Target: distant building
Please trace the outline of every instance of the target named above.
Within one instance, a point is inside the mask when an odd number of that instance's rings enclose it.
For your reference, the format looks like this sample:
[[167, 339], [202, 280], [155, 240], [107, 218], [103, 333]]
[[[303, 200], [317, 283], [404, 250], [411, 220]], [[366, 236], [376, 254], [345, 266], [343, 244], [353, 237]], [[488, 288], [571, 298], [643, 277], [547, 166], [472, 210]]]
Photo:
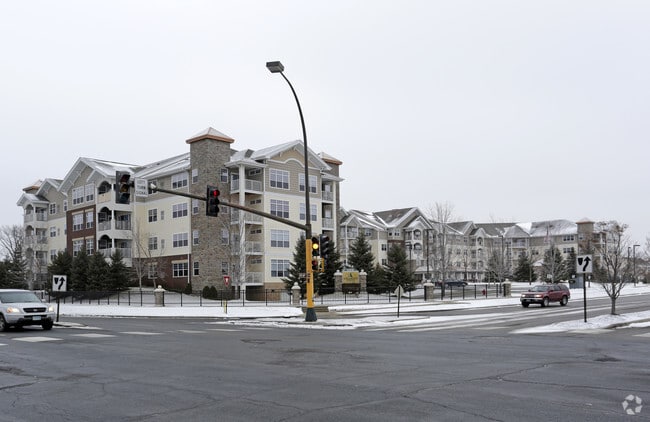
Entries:
[[[219, 217], [206, 217], [204, 200], [207, 185], [218, 186], [222, 200], [302, 223], [310, 212], [313, 233], [325, 233], [336, 243], [340, 193], [339, 160], [328, 155], [309, 152], [309, 172], [310, 210], [305, 210], [304, 144], [300, 141], [293, 141], [256, 151], [231, 149], [234, 139], [209, 127], [186, 141], [190, 152], [145, 165], [120, 163], [80, 157], [62, 180], [45, 178], [25, 188], [17, 204], [24, 209], [25, 248], [30, 286], [37, 289], [48, 285], [47, 266], [59, 252], [68, 251], [74, 256], [84, 249], [89, 254], [100, 252], [107, 258], [119, 250], [127, 265], [136, 269], [143, 286], [161, 285], [167, 288], [183, 289], [190, 281], [195, 291], [209, 285], [221, 288], [232, 286], [251, 289], [284, 287], [282, 278], [287, 276], [296, 243], [304, 231], [254, 214], [222, 205]], [[177, 191], [190, 197], [159, 192], [137, 195], [132, 188], [130, 204], [119, 204], [115, 200], [116, 171], [130, 172], [135, 180], [145, 180], [163, 189]]]

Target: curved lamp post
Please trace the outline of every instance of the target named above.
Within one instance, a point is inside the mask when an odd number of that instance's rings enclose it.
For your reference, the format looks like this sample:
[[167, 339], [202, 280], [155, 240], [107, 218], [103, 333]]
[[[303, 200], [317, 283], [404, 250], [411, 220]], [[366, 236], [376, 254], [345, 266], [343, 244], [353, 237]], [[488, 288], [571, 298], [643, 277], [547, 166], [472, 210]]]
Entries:
[[278, 73], [282, 76], [289, 86], [295, 99], [298, 109], [300, 117], [303, 135], [304, 153], [305, 189], [305, 221], [306, 231], [305, 235], [306, 247], [306, 264], [307, 284], [306, 288], [307, 298], [307, 307], [305, 321], [316, 321], [317, 317], [314, 309], [313, 296], [314, 291], [313, 286], [313, 273], [311, 265], [311, 248], [311, 243], [312, 234], [311, 225], [310, 192], [308, 168], [308, 149], [307, 138], [303, 114], [297, 95], [292, 85], [283, 72], [285, 68], [280, 61], [266, 62], [267, 69], [272, 73]]

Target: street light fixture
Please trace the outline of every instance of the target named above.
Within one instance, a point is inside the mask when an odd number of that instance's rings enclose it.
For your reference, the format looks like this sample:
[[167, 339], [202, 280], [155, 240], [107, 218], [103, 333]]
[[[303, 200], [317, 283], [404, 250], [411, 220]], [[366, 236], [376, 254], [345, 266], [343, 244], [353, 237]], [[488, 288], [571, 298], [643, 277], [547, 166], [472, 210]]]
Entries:
[[308, 275], [306, 290], [307, 298], [307, 306], [305, 320], [309, 322], [317, 321], [317, 316], [314, 308], [313, 297], [314, 292], [313, 285], [313, 273], [310, 269], [311, 255], [311, 240], [312, 236], [311, 221], [310, 195], [309, 178], [308, 169], [309, 169], [307, 136], [305, 126], [304, 119], [300, 103], [296, 93], [291, 83], [284, 74], [284, 67], [280, 61], [266, 62], [267, 69], [272, 73], [278, 73], [282, 76], [289, 86], [295, 99], [298, 109], [302, 128], [304, 149], [305, 192], [305, 224], [306, 228], [305, 232], [306, 246], [306, 268]]

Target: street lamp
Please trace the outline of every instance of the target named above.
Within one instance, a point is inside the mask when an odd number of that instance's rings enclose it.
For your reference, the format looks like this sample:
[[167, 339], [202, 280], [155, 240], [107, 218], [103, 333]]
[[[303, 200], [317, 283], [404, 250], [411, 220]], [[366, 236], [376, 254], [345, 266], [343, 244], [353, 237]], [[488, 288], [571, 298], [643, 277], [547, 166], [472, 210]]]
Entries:
[[312, 236], [310, 198], [309, 175], [308, 171], [309, 167], [307, 138], [303, 114], [298, 97], [291, 83], [283, 73], [284, 67], [280, 61], [266, 62], [267, 69], [272, 73], [278, 73], [282, 76], [289, 86], [295, 99], [298, 109], [302, 128], [304, 149], [305, 193], [305, 206], [306, 210], [305, 217], [305, 224], [306, 228], [305, 232], [306, 246], [306, 270], [308, 274], [306, 293], [307, 295], [307, 305], [305, 321], [312, 322], [317, 320], [317, 316], [314, 308], [313, 297], [314, 290], [313, 287], [313, 272], [310, 267], [311, 259], [311, 240]]
[[636, 258], [635, 249], [641, 245], [635, 244], [632, 249], [633, 249], [633, 272], [634, 286], [636, 286], [637, 279], [636, 278]]

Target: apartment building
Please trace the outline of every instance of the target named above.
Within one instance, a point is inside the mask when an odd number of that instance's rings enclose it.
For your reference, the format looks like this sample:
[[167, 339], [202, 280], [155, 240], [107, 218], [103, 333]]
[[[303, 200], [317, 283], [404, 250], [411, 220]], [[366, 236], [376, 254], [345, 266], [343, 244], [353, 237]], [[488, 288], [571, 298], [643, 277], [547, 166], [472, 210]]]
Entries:
[[603, 234], [595, 231], [593, 222], [586, 219], [576, 222], [565, 220], [556, 220], [522, 223], [478, 223], [467, 221], [443, 224], [429, 219], [417, 208], [405, 208], [378, 212], [368, 212], [356, 210], [341, 210], [340, 239], [340, 251], [343, 262], [347, 265], [351, 245], [362, 232], [365, 236], [378, 263], [386, 266], [388, 249], [396, 243], [405, 249], [412, 270], [418, 281], [448, 279], [463, 280], [480, 282], [485, 280], [490, 257], [497, 255], [504, 277], [514, 273], [519, 256], [524, 255], [532, 258], [535, 268], [540, 269], [546, 249], [556, 247], [566, 260], [572, 253], [585, 253], [603, 242]]
[[[304, 232], [285, 224], [223, 205], [218, 217], [206, 217], [204, 199], [207, 185], [219, 187], [222, 202], [237, 204], [296, 222], [306, 221], [306, 212], [310, 212], [313, 233], [325, 233], [336, 242], [340, 193], [339, 160], [324, 153], [318, 154], [308, 151], [309, 176], [305, 178], [304, 147], [301, 141], [293, 141], [256, 151], [232, 149], [235, 140], [210, 127], [185, 141], [190, 152], [145, 165], [120, 163], [90, 158], [79, 158], [63, 179], [42, 179], [25, 188], [17, 204], [24, 209], [25, 248], [30, 286], [36, 288], [47, 285], [47, 266], [59, 251], [69, 251], [73, 256], [84, 250], [88, 253], [100, 252], [108, 258], [119, 250], [126, 264], [134, 268], [140, 285], [182, 289], [190, 282], [196, 291], [208, 285], [219, 288], [234, 287], [252, 290], [266, 288], [282, 288], [297, 242]], [[116, 171], [130, 172], [135, 180], [179, 193], [132, 191], [130, 204], [118, 204], [115, 200]], [[305, 186], [309, 186], [310, 210], [305, 209]]]

